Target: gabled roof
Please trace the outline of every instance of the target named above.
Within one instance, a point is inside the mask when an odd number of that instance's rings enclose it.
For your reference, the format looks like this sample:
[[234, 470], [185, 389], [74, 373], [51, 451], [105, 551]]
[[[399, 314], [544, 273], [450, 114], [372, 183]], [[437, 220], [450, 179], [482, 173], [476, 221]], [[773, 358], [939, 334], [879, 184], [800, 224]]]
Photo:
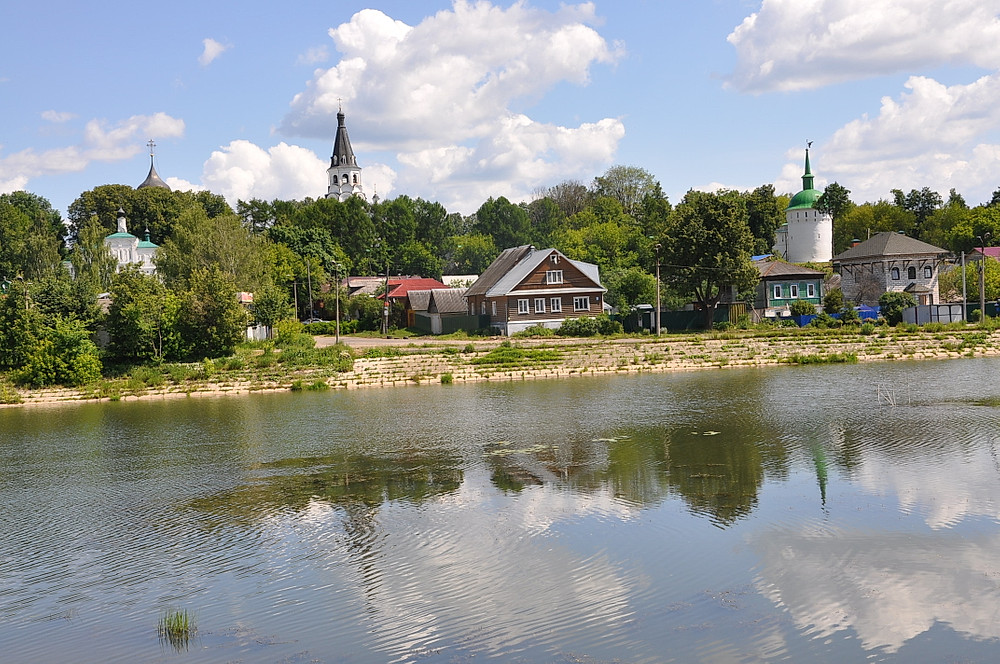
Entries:
[[416, 311], [428, 311], [431, 298], [431, 290], [410, 290], [408, 294], [411, 308]]
[[849, 249], [834, 257], [833, 262], [842, 262], [861, 261], [867, 259], [887, 258], [914, 255], [935, 256], [947, 254], [946, 250], [899, 233], [891, 232], [881, 232], [854, 247]]
[[800, 266], [782, 261], [762, 261], [754, 261], [754, 264], [760, 274], [761, 279], [776, 279], [797, 277], [808, 278], [825, 278], [825, 272]]
[[593, 264], [568, 259], [565, 255], [555, 249], [533, 250], [524, 257], [491, 287], [484, 293], [489, 297], [497, 297], [509, 294], [520, 284], [541, 264], [554, 254], [573, 265], [588, 279], [593, 282], [593, 288], [605, 290], [600, 284], [598, 267]]
[[448, 288], [445, 284], [435, 279], [427, 278], [401, 278], [403, 279], [390, 280], [388, 298], [402, 298], [407, 296], [410, 290], [414, 290], [418, 291], [439, 288]]
[[431, 291], [429, 310], [443, 314], [465, 313], [467, 309], [465, 294], [466, 289], [456, 288], [448, 288], [444, 289], [435, 289]]
[[466, 291], [466, 296], [483, 295], [526, 256], [534, 250], [529, 244], [505, 249], [487, 268], [482, 274]]

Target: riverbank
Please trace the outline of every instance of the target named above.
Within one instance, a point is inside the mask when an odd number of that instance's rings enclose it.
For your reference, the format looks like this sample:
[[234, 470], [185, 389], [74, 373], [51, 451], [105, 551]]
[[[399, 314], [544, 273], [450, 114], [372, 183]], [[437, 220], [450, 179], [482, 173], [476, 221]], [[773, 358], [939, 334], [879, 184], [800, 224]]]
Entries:
[[[654, 337], [627, 337], [595, 340], [549, 337], [506, 340], [498, 338], [459, 340], [425, 338], [409, 339], [341, 338], [354, 357], [352, 370], [336, 373], [322, 367], [259, 371], [242, 367], [228, 369], [220, 362], [210, 373], [194, 371], [183, 380], [161, 375], [156, 381], [123, 380], [111, 386], [22, 390], [5, 386], [7, 406], [37, 405], [85, 401], [159, 399], [310, 389], [356, 389], [490, 381], [530, 380], [616, 374], [648, 373], [803, 364], [960, 358], [1000, 355], [1000, 332], [970, 327], [959, 329], [913, 330], [882, 328], [867, 336], [854, 331], [779, 329], [764, 331], [734, 331]], [[333, 345], [331, 337], [318, 337], [317, 347]]]

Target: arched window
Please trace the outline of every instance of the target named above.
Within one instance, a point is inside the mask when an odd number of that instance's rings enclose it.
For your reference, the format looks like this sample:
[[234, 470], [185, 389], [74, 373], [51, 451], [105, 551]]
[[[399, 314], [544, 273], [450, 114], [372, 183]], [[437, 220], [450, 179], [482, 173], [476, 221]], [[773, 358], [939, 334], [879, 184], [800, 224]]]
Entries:
[[355, 173], [353, 176], [353, 184], [357, 185], [358, 183], [358, 175]]
[[925, 266], [924, 269], [924, 279], [928, 279], [932, 278], [933, 274], [933, 271], [931, 266]]
[[899, 268], [893, 267], [890, 272], [891, 279], [894, 280], [899, 280], [900, 278], [900, 272]]
[[909, 266], [907, 272], [907, 278], [913, 280], [911, 279], [916, 279], [916, 273], [917, 275], [916, 267], [912, 266]]
[[345, 173], [342, 178], [342, 183], [346, 185], [347, 184], [349, 183], [348, 175]]

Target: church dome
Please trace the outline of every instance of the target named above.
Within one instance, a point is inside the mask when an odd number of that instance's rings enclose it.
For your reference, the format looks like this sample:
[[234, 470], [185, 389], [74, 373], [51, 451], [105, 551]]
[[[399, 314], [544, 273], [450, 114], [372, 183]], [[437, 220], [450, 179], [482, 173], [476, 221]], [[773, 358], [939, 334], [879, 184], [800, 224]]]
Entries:
[[805, 209], [812, 209], [817, 201], [824, 192], [814, 189], [807, 189], [798, 193], [791, 199], [787, 208], [788, 210]]
[[170, 192], [171, 190], [170, 186], [164, 181], [160, 177], [156, 171], [153, 161], [154, 155], [153, 148], [155, 144], [151, 139], [148, 144], [150, 149], [150, 169], [146, 178], [136, 189], [141, 189], [149, 187], [165, 189]]

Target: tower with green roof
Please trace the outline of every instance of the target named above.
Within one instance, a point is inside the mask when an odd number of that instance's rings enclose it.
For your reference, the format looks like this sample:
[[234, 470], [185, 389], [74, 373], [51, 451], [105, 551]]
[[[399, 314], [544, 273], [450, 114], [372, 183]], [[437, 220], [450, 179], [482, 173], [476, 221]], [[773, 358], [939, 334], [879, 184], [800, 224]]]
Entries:
[[106, 236], [104, 242], [110, 253], [118, 262], [118, 270], [132, 263], [138, 264], [142, 272], [149, 274], [156, 274], [154, 259], [158, 246], [150, 241], [150, 235], [147, 228], [143, 240], [128, 232], [124, 209], [119, 208], [117, 222], [117, 232]]
[[814, 178], [810, 166], [809, 147], [805, 153], [805, 170], [802, 177], [803, 189], [792, 197], [786, 209], [786, 223], [778, 229], [774, 251], [781, 254], [788, 262], [797, 263], [813, 262], [818, 263], [830, 262], [833, 254], [833, 224], [831, 214], [816, 209], [815, 204], [823, 192], [814, 188]]

